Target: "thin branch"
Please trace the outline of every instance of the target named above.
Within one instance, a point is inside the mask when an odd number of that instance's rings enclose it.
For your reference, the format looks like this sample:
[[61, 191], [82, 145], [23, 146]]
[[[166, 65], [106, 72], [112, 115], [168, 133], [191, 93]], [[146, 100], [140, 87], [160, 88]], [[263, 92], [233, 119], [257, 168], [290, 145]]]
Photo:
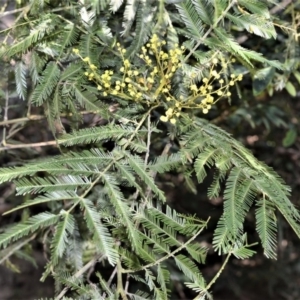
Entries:
[[147, 166], [150, 153], [151, 139], [152, 130], [151, 129], [151, 117], [149, 114], [148, 118], [147, 127], [148, 134], [147, 132], [147, 148], [145, 158], [144, 165]]
[[4, 120], [2, 121], [0, 121], [0, 126], [3, 126], [18, 123], [22, 123], [27, 121], [38, 120], [44, 119], [47, 117], [40, 115], [31, 115], [31, 116], [19, 118], [8, 120], [4, 118]]
[[129, 284], [129, 275], [127, 275], [126, 278], [125, 289], [125, 293], [128, 294]]
[[0, 19], [6, 16], [17, 13], [23, 11], [24, 8], [18, 8], [20, 9], [16, 9], [5, 12], [0, 13]]
[[6, 144], [6, 146], [2, 147], [0, 147], [0, 152], [6, 150], [12, 149], [27, 148], [31, 148], [47, 146], [58, 146], [58, 142], [56, 140], [52, 140], [54, 141], [42, 142], [26, 144]]
[[117, 294], [122, 296], [122, 300], [126, 300], [128, 299], [125, 292], [123, 285], [122, 272], [122, 268], [120, 260], [118, 260], [117, 265]]
[[208, 291], [211, 287], [216, 281], [219, 277], [225, 268], [225, 267], [227, 264], [231, 255], [232, 255], [232, 252], [230, 251], [227, 256], [221, 267], [217, 273], [206, 287], [206, 288], [197, 295], [194, 299], [195, 300], [197, 300], [202, 299], [203, 295], [208, 292]]
[[117, 267], [115, 267], [108, 281], [107, 280], [107, 284], [108, 288], [111, 284], [113, 280], [113, 279], [115, 276], [117, 272]]
[[[5, 100], [4, 115], [4, 121], [7, 121], [8, 119], [8, 106], [9, 102], [8, 89], [6, 88], [5, 96]], [[0, 143], [5, 146], [6, 146], [6, 127], [4, 127], [3, 130], [2, 142]]]
[[275, 14], [281, 10], [282, 10], [293, 1], [291, 0], [284, 0], [280, 3], [277, 3], [270, 11], [271, 14]]

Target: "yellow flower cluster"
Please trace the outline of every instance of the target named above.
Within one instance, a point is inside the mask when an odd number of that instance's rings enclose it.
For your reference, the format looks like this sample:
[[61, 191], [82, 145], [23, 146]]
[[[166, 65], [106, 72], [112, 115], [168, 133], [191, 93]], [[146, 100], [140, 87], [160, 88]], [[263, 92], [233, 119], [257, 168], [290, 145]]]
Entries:
[[161, 116], [160, 119], [161, 121], [165, 122], [170, 121], [171, 124], [175, 124], [176, 122], [176, 117], [177, 119], [180, 115], [181, 108], [179, 104], [177, 102], [177, 105], [173, 108], [168, 108], [168, 109], [165, 116]]
[[213, 63], [208, 77], [203, 77], [201, 84], [192, 83], [190, 86], [191, 95], [185, 98], [181, 95], [178, 100], [171, 96], [166, 98], [167, 102], [172, 100], [173, 107], [169, 108], [164, 115], [160, 117], [160, 120], [164, 122], [170, 121], [172, 124], [176, 124], [176, 118], [180, 117], [180, 112], [182, 108], [189, 109], [201, 109], [203, 114], [207, 114], [214, 104], [218, 101], [223, 97], [230, 97], [229, 87], [234, 85], [236, 81], [242, 80], [242, 76], [241, 74], [237, 76], [233, 74], [230, 75], [230, 78], [227, 78], [226, 85], [224, 80], [221, 76], [223, 69], [218, 72], [213, 68], [217, 65], [218, 61], [215, 57], [212, 62]]
[[184, 47], [179, 48], [177, 45], [167, 53], [162, 49], [166, 45], [166, 41], [161, 41], [155, 33], [150, 40], [141, 50], [139, 57], [144, 62], [147, 67], [147, 71], [142, 74], [139, 69], [132, 65], [129, 60], [125, 57], [126, 53], [126, 49], [123, 49], [119, 43], [117, 43], [116, 47], [122, 59], [123, 64], [119, 71], [122, 75], [122, 78], [116, 78], [115, 82], [112, 77], [114, 71], [110, 70], [106, 70], [100, 77], [95, 71], [97, 68], [90, 62], [90, 58], [86, 57], [86, 58], [81, 57], [78, 49], [73, 49], [73, 52], [79, 56], [82, 60], [88, 64], [89, 68], [85, 73], [89, 80], [94, 81], [97, 85], [98, 90], [101, 90], [103, 96], [113, 95], [125, 99], [143, 103], [157, 105], [163, 103], [162, 94], [168, 101], [172, 98], [169, 96], [171, 87], [171, 79], [177, 69], [181, 66], [180, 61], [180, 57], [183, 53]]
[[[118, 42], [116, 45], [117, 50], [123, 62], [118, 74], [114, 75], [113, 70], [107, 70], [99, 76], [96, 65], [92, 64], [89, 57], [82, 58], [77, 48], [72, 51], [81, 58], [88, 65], [88, 69], [85, 73], [89, 80], [94, 81], [99, 91], [105, 96], [112, 95], [127, 100], [146, 104], [149, 106], [162, 106], [166, 107], [165, 115], [159, 117], [161, 121], [175, 124], [183, 108], [188, 109], [201, 109], [204, 114], [208, 113], [214, 103], [216, 103], [221, 97], [230, 96], [229, 87], [234, 85], [236, 81], [242, 80], [242, 75], [237, 76], [232, 74], [229, 79], [225, 77], [226, 83], [221, 76], [224, 71], [227, 67], [227, 64], [223, 58], [212, 57], [212, 66], [207, 77], [203, 78], [201, 84], [192, 82], [190, 86], [190, 96], [185, 98], [181, 95], [178, 100], [172, 93], [171, 88], [171, 81], [174, 74], [181, 66], [180, 59], [185, 49], [177, 45], [172, 49], [166, 50], [166, 42], [160, 40], [158, 36], [154, 34], [147, 44], [141, 48], [140, 59], [144, 64], [145, 71], [141, 72], [141, 67], [137, 67], [130, 62], [126, 57], [126, 51]], [[215, 66], [220, 63], [222, 67], [221, 71], [216, 71]]]
[[[213, 60], [213, 65], [210, 71], [209, 76], [202, 79], [202, 83], [199, 87], [194, 83], [190, 85], [190, 89], [193, 95], [193, 96], [189, 98], [185, 104], [186, 105], [190, 105], [190, 108], [193, 104], [195, 108], [200, 108], [204, 114], [208, 113], [212, 106], [212, 104], [216, 103], [219, 99], [223, 97], [228, 97], [232, 94], [228, 91], [229, 87], [234, 85], [236, 81], [242, 81], [242, 76], [241, 74], [237, 76], [235, 74], [231, 74], [229, 79], [226, 84], [223, 78], [221, 78], [221, 74], [223, 71], [223, 69], [218, 72], [214, 70], [214, 66], [219, 62], [215, 57]], [[195, 99], [200, 96], [202, 97], [201, 102], [195, 106]], [[215, 85], [218, 88], [214, 88]]]

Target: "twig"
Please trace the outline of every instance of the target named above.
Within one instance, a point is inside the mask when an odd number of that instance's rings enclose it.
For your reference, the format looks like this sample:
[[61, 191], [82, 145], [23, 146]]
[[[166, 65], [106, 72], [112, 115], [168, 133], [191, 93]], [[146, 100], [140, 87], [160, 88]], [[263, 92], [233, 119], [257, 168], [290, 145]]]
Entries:
[[147, 148], [145, 158], [144, 165], [147, 166], [148, 161], [150, 154], [151, 138], [152, 131], [151, 128], [151, 115], [149, 115], [148, 118], [147, 126], [148, 131], [147, 138]]
[[[34, 121], [39, 120], [46, 119], [46, 116], [44, 115], [29, 115], [26, 117], [19, 118], [8, 120], [6, 120], [0, 121], [0, 126], [8, 125], [11, 124], [20, 123], [28, 121]], [[97, 114], [97, 111], [80, 111], [82, 112], [77, 112], [82, 115], [89, 114]], [[59, 115], [61, 116], [59, 117], [70, 117], [74, 115], [73, 113], [64, 113]], [[110, 110], [112, 106], [111, 105], [108, 109]]]
[[[6, 121], [8, 120], [8, 107], [9, 101], [8, 90], [6, 87], [6, 90], [5, 95], [6, 95], [5, 99], [4, 116], [3, 118], [5, 122]], [[3, 133], [2, 140], [1, 144], [5, 146], [6, 144], [6, 127], [3, 128]]]
[[122, 272], [122, 268], [120, 260], [118, 260], [117, 265], [117, 292], [119, 296], [120, 294], [123, 300], [127, 300], [128, 299], [126, 295], [125, 291], [123, 287]]
[[206, 288], [197, 295], [194, 299], [195, 300], [197, 300], [201, 298], [204, 294], [204, 293], [208, 292], [208, 291], [211, 287], [216, 281], [219, 277], [223, 271], [228, 262], [230, 257], [232, 254], [232, 252], [230, 251], [227, 256], [221, 267], [217, 273], [206, 287]]
[[115, 267], [108, 281], [107, 282], [107, 283], [108, 288], [111, 284], [113, 279], [117, 272], [117, 267]]
[[4, 120], [0, 122], [0, 126], [10, 125], [11, 124], [20, 123], [33, 120], [39, 120], [44, 119], [47, 117], [40, 115], [31, 115], [31, 116], [19, 118], [8, 120], [4, 118]]
[[18, 8], [20, 9], [16, 9], [5, 12], [0, 13], [0, 20], [2, 17], [6, 17], [5, 16], [17, 13], [23, 11], [24, 8]]
[[280, 3], [276, 4], [276, 6], [271, 9], [270, 12], [271, 14], [275, 14], [281, 10], [282, 10], [293, 1], [291, 0], [284, 0]]
[[128, 294], [129, 284], [129, 275], [127, 275], [126, 278], [125, 289], [125, 293]]
[[0, 147], [0, 152], [4, 150], [14, 149], [23, 148], [31, 148], [38, 147], [58, 145], [58, 142], [55, 140], [52, 141], [42, 142], [26, 144], [7, 144], [3, 147]]

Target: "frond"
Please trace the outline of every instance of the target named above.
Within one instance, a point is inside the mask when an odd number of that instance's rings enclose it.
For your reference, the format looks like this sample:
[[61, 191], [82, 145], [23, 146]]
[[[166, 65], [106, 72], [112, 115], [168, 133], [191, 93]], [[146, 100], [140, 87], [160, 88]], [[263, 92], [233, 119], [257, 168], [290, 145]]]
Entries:
[[[84, 285], [81, 279], [71, 275], [72, 274], [60, 272], [59, 274], [54, 274], [54, 279], [55, 279], [62, 284], [63, 284], [75, 291], [76, 291], [77, 294], [81, 295], [92, 296], [93, 290], [91, 290], [90, 286], [88, 286]], [[102, 300], [103, 298], [101, 297], [99, 298], [94, 298], [97, 299]]]
[[[214, 47], [218, 47], [219, 46], [226, 51], [233, 54], [233, 55], [241, 57], [245, 62], [252, 66], [249, 55], [248, 55], [251, 51], [244, 48], [237, 43], [233, 38], [233, 37], [226, 33], [224, 29], [220, 28], [215, 28], [214, 33], [214, 35], [215, 39], [207, 39], [208, 45], [210, 45]], [[260, 60], [259, 59], [261, 55], [262, 54], [260, 54], [256, 52], [252, 52], [252, 59]]]
[[54, 93], [51, 100], [49, 101], [44, 102], [45, 108], [45, 115], [46, 115], [49, 126], [54, 136], [55, 136], [56, 131], [57, 132], [61, 133], [65, 131], [62, 123], [60, 117], [60, 113], [62, 110], [63, 102], [61, 101], [62, 97], [61, 90], [61, 86], [57, 85], [54, 91]]
[[64, 175], [66, 176], [54, 177], [44, 177], [46, 178], [35, 177], [30, 179], [24, 178], [17, 180], [16, 183], [17, 194], [22, 195], [30, 193], [32, 194], [44, 192], [48, 192], [65, 190], [76, 190], [78, 186], [84, 187], [88, 187], [91, 185], [91, 181], [86, 177], [82, 176], [78, 176]]
[[29, 48], [34, 46], [37, 42], [41, 40], [47, 35], [51, 33], [55, 28], [56, 23], [56, 19], [55, 15], [48, 14], [44, 14], [41, 18], [39, 23], [34, 25], [30, 32], [28, 36], [20, 38], [20, 40], [9, 46], [7, 50], [0, 54], [0, 58], [2, 56], [6, 56], [10, 57], [20, 53], [25, 53]]
[[108, 8], [107, 7], [109, 3], [111, 0], [107, 1], [109, 0], [92, 0], [90, 1], [92, 6], [92, 7], [94, 11], [98, 14], [102, 11], [103, 11]]
[[95, 207], [91, 201], [87, 199], [81, 199], [80, 204], [81, 208], [85, 211], [84, 216], [87, 225], [90, 231], [93, 235], [93, 239], [97, 248], [99, 252], [106, 256], [108, 260], [111, 265], [115, 265], [118, 259], [118, 253], [115, 248], [115, 242], [107, 228], [105, 224], [101, 222], [100, 214], [97, 212]]
[[87, 90], [84, 90], [80, 87], [76, 85], [73, 85], [70, 89], [70, 93], [75, 96], [76, 101], [77, 100], [81, 107], [82, 107], [88, 110], [97, 111], [101, 106], [101, 101], [98, 100], [95, 94], [94, 94]]
[[220, 255], [228, 253], [231, 249], [234, 239], [229, 229], [226, 225], [224, 216], [224, 212], [223, 214], [218, 221], [214, 234], [213, 241], [213, 247], [216, 252], [217, 250], [219, 255]]
[[65, 48], [76, 43], [79, 35], [79, 31], [76, 27], [74, 23], [69, 23], [64, 27], [64, 31], [63, 32], [58, 39], [59, 39], [60, 43], [60, 55], [67, 49]]
[[114, 163], [116, 167], [119, 171], [123, 181], [124, 180], [125, 180], [129, 186], [134, 187], [139, 191], [142, 196], [144, 196], [144, 193], [142, 188], [138, 183], [136, 180], [135, 174], [133, 169], [125, 162], [124, 161], [118, 162], [120, 161], [115, 161], [115, 163]]
[[173, 154], [169, 155], [164, 155], [158, 156], [156, 157], [154, 162], [150, 165], [149, 164], [149, 169], [157, 172], [162, 173], [167, 172], [173, 169], [176, 169], [180, 164], [181, 166], [182, 162], [181, 158], [179, 154]]
[[82, 63], [71, 63], [65, 68], [61, 74], [60, 81], [69, 80], [74, 78], [74, 79], [78, 77], [78, 76], [82, 76], [82, 74], [80, 74], [80, 71], [82, 71], [83, 67]]
[[139, 242], [138, 236], [136, 233], [135, 227], [130, 216], [130, 210], [128, 205], [125, 201], [124, 196], [118, 187], [116, 178], [111, 174], [106, 174], [102, 175], [103, 184], [104, 182], [105, 193], [107, 193], [108, 198], [111, 203], [114, 207], [116, 211], [117, 215], [122, 221], [125, 227], [128, 234], [129, 239], [132, 245], [133, 249], [137, 249]]
[[264, 249], [264, 253], [267, 257], [272, 258], [276, 258], [276, 251], [277, 239], [276, 235], [277, 229], [276, 219], [274, 211], [274, 207], [271, 202], [263, 198], [257, 202], [256, 215], [256, 229], [258, 233], [262, 243]]
[[203, 246], [198, 243], [189, 243], [191, 244], [187, 245], [186, 249], [189, 254], [195, 261], [199, 263], [204, 264], [206, 260], [208, 250], [209, 249]]
[[203, 277], [199, 277], [197, 281], [191, 282], [186, 282], [185, 285], [193, 290], [198, 293], [199, 293], [199, 296], [197, 298], [200, 300], [213, 299], [211, 294], [207, 291], [206, 286], [206, 285], [205, 281]]
[[34, 199], [31, 199], [26, 201], [22, 204], [6, 212], [6, 214], [8, 214], [15, 211], [35, 205], [43, 204], [51, 202], [60, 201], [65, 201], [72, 200], [74, 201], [79, 199], [77, 194], [73, 191], [67, 191], [63, 190], [61, 191], [49, 192], [39, 196]]
[[39, 83], [33, 92], [31, 99], [32, 102], [37, 105], [42, 105], [44, 101], [48, 99], [54, 90], [59, 80], [60, 75], [60, 71], [56, 63], [54, 62], [49, 62], [46, 68], [42, 74], [42, 76]]
[[150, 270], [146, 269], [145, 271], [145, 275], [146, 283], [149, 289], [154, 292], [155, 300], [168, 300], [168, 295], [158, 287], [156, 282], [156, 278]]
[[[95, 34], [97, 34], [93, 32], [89, 32], [81, 37], [78, 49], [79, 49], [81, 56], [85, 58], [85, 57], [89, 57], [91, 62], [96, 65], [98, 64], [99, 60], [99, 55], [101, 52], [101, 47], [99, 50], [99, 45], [96, 43], [95, 38]], [[97, 1], [99, 0], [95, 0]]]
[[67, 247], [65, 252], [65, 256], [68, 262], [73, 266], [75, 270], [79, 270], [82, 268], [83, 264], [83, 256], [84, 252], [83, 251], [83, 241], [79, 231], [79, 229], [76, 220], [74, 223], [74, 229], [72, 233], [68, 237], [68, 247]]
[[131, 298], [129, 299], [138, 300], [152, 299], [152, 297], [149, 293], [137, 290], [134, 294], [130, 293], [126, 294]]
[[101, 127], [97, 127], [79, 130], [80, 131], [75, 131], [71, 134], [67, 134], [58, 139], [59, 143], [66, 146], [70, 146], [78, 144], [82, 144], [94, 143], [103, 140], [117, 140], [123, 137], [131, 136], [135, 131], [135, 127], [120, 125], [109, 124]]
[[15, 68], [14, 67], [15, 72], [15, 76], [17, 92], [19, 97], [24, 100], [26, 99], [27, 93], [27, 79], [26, 81], [27, 66], [21, 61], [19, 62], [17, 62]]
[[165, 268], [164, 268], [160, 265], [158, 265], [157, 270], [157, 280], [159, 284], [163, 294], [169, 295], [170, 293], [169, 285], [170, 277], [170, 272]]
[[34, 84], [35, 85], [40, 81], [40, 77], [41, 73], [45, 66], [47, 62], [45, 58], [45, 57], [39, 55], [35, 52], [34, 51], [31, 55], [31, 56], [29, 64], [29, 73]]
[[230, 230], [231, 234], [235, 237], [240, 235], [242, 229], [241, 227], [243, 223], [245, 215], [243, 212], [243, 204], [242, 200], [238, 196], [237, 190], [241, 187], [241, 183], [243, 180], [242, 169], [238, 168], [233, 168], [230, 173], [226, 182], [226, 186], [224, 194], [224, 215], [226, 227]]
[[93, 149], [89, 150], [85, 150], [79, 153], [75, 152], [70, 152], [61, 156], [57, 156], [51, 159], [51, 158], [46, 161], [28, 162], [27, 166], [4, 168], [3, 167], [0, 176], [0, 182], [9, 181], [27, 176], [32, 176], [39, 172], [45, 172], [50, 175], [89, 175], [98, 174], [99, 172], [98, 168], [104, 167], [113, 162], [115, 159], [112, 153], [106, 153], [99, 149]]
[[212, 25], [213, 23], [213, 19], [214, 9], [212, 5], [209, 1], [196, 0], [192, 0], [192, 2], [196, 10], [199, 17], [202, 21], [208, 25]]
[[239, 0], [239, 4], [254, 14], [262, 16], [267, 19], [271, 18], [270, 17], [270, 13], [266, 1], [254, 0], [249, 1], [245, 0]]
[[193, 261], [189, 258], [181, 254], [174, 256], [174, 259], [177, 266], [185, 275], [188, 279], [194, 282], [195, 281], [201, 276], [202, 277], [201, 273], [199, 269]]
[[0, 234], [0, 247], [1, 247], [5, 248], [9, 243], [14, 242], [27, 235], [36, 231], [41, 228], [50, 226], [56, 224], [60, 217], [60, 215], [56, 215], [48, 212], [44, 212], [30, 218], [26, 221], [22, 223], [19, 223], [8, 228], [4, 233]]
[[124, 29], [121, 33], [122, 36], [127, 36], [131, 29], [135, 19], [137, 10], [140, 0], [127, 0], [124, 12], [124, 18], [123, 16], [124, 22], [123, 20], [122, 26]]
[[[210, 137], [209, 143], [203, 152], [205, 154], [221, 149], [226, 145], [231, 145], [231, 150], [227, 153], [231, 153], [231, 163], [234, 168], [226, 181], [226, 185], [224, 193], [225, 197], [224, 207], [225, 211], [223, 216], [219, 221], [214, 236], [213, 244], [215, 249], [221, 253], [228, 252], [231, 244], [235, 242], [235, 227], [240, 229], [247, 212], [252, 204], [256, 195], [261, 194], [265, 195], [264, 205], [260, 205], [259, 213], [260, 219], [259, 227], [260, 229], [260, 236], [263, 246], [266, 247], [265, 252], [268, 257], [275, 257], [274, 251], [275, 247], [273, 234], [276, 223], [269, 215], [264, 214], [266, 203], [270, 203], [272, 209], [278, 209], [292, 227], [297, 235], [300, 236], [300, 227], [298, 222], [300, 219], [299, 213], [288, 199], [289, 192], [289, 188], [284, 185], [282, 179], [270, 168], [260, 162], [242, 145], [228, 134], [219, 128], [205, 121], [196, 121], [200, 127], [202, 131], [197, 130], [199, 136], [197, 140], [204, 138]], [[195, 171], [198, 172], [197, 166], [204, 168], [205, 164], [201, 163], [195, 163]], [[205, 163], [211, 166], [212, 161]], [[200, 179], [205, 178], [203, 174]], [[233, 209], [234, 213], [230, 215]]]
[[[199, 15], [197, 10], [195, 8], [192, 1], [188, 0], [176, 5], [176, 7], [181, 18], [186, 28], [192, 37], [196, 40], [202, 39], [203, 34], [204, 30], [204, 26], [201, 17], [204, 17], [205, 21], [208, 21], [205, 12]], [[201, 10], [200, 5], [197, 5], [197, 6], [200, 12]]]
[[218, 153], [218, 150], [214, 148], [210, 147], [212, 148], [207, 148], [197, 156], [197, 158], [195, 164], [196, 175], [199, 183], [201, 183], [207, 175], [205, 168], [205, 166], [210, 167], [214, 164], [214, 160]]
[[228, 14], [225, 16], [237, 25], [237, 26], [245, 28], [248, 32], [253, 33], [259, 36], [266, 38], [266, 39], [271, 38], [276, 38], [277, 36], [273, 23], [271, 21], [256, 15], [255, 16], [251, 15], [235, 14]]
[[156, 194], [161, 201], [165, 202], [165, 196], [161, 190], [157, 187], [151, 175], [146, 170], [144, 161], [138, 156], [134, 156], [129, 153], [124, 151], [125, 152], [123, 152], [127, 159], [129, 164], [139, 177], [142, 181], [144, 181], [146, 185], [150, 187], [152, 192]]
[[247, 243], [247, 235], [245, 234], [241, 236], [241, 240], [235, 244], [233, 248], [232, 253], [236, 258], [241, 259], [245, 259], [249, 258], [255, 254], [255, 251], [254, 251], [248, 248], [250, 247]]
[[75, 226], [75, 220], [72, 214], [62, 211], [60, 214], [63, 219], [56, 225], [55, 232], [51, 244], [51, 259], [54, 265], [56, 265], [57, 264], [59, 259], [62, 258], [65, 251], [69, 243], [69, 237], [73, 234]]
[[[109, 297], [111, 297], [115, 296], [114, 295], [112, 288], [113, 287], [111, 287], [107, 284], [106, 280], [104, 280], [99, 272], [96, 272], [96, 276], [98, 277], [100, 285], [103, 290]], [[112, 298], [108, 298], [110, 299]]]
[[145, 1], [140, 1], [137, 8], [137, 13], [135, 22], [136, 22], [135, 28], [135, 32], [134, 37], [129, 48], [127, 49], [126, 54], [128, 56], [132, 56], [137, 53], [140, 49], [146, 42], [149, 38], [152, 30], [154, 26], [153, 17], [154, 19], [154, 14], [152, 9], [150, 5], [146, 5]]
[[222, 172], [221, 173], [218, 169], [214, 174], [213, 182], [211, 184], [208, 188], [208, 192], [207, 194], [209, 199], [210, 199], [218, 197], [221, 191], [221, 184], [224, 180], [226, 175], [226, 173]]

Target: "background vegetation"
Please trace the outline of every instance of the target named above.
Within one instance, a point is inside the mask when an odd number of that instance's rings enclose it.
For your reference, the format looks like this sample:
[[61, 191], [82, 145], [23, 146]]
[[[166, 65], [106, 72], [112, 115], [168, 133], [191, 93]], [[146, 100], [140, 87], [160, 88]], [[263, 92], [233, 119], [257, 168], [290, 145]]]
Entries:
[[[30, 299], [55, 296], [59, 299], [207, 299], [296, 299], [300, 297], [298, 253], [300, 231], [298, 206], [300, 189], [299, 94], [299, 43], [300, 1], [186, 0], [136, 1], [42, 1], [16, 1], [15, 8], [2, 3], [1, 66], [4, 75], [1, 81], [1, 189], [0, 208], [1, 212], [0, 261], [5, 269], [26, 274], [24, 260], [43, 267], [42, 281], [49, 280], [39, 289], [19, 296], [17, 291], [8, 290], [0, 296], [4, 299]], [[11, 284], [17, 288], [19, 275], [15, 276]]]

